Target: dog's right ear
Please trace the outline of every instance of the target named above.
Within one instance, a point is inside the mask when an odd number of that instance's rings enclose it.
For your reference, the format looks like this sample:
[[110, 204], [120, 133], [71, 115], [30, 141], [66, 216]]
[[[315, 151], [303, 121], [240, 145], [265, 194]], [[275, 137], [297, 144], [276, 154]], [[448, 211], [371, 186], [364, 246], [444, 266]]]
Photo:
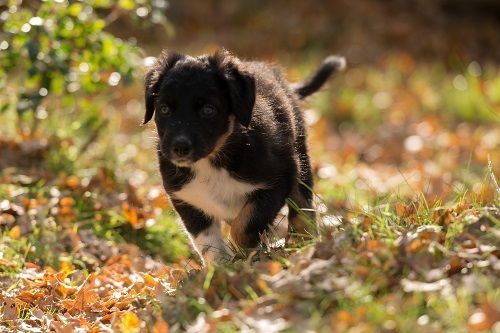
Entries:
[[145, 76], [145, 104], [146, 110], [143, 125], [150, 121], [153, 116], [155, 109], [155, 102], [158, 92], [160, 85], [169, 69], [173, 67], [182, 57], [184, 56], [176, 53], [170, 53], [163, 51], [161, 55], [157, 58], [153, 65], [150, 67]]
[[242, 63], [238, 58], [232, 55], [227, 51], [223, 49], [218, 51], [209, 57], [209, 61], [221, 74], [227, 86], [232, 109], [239, 123], [245, 127], [248, 127], [251, 121], [253, 108], [255, 103], [256, 93], [255, 80], [252, 74], [247, 71], [243, 68]]

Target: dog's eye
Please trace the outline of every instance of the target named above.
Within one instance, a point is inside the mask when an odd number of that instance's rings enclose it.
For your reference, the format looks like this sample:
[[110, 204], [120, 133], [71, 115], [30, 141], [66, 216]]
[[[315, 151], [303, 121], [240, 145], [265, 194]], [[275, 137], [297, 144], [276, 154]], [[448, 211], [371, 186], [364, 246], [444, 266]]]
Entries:
[[160, 110], [159, 111], [161, 115], [165, 116], [169, 116], [171, 113], [171, 109], [166, 105], [164, 104], [160, 106]]
[[200, 115], [205, 118], [209, 118], [213, 117], [216, 113], [217, 112], [215, 108], [213, 106], [209, 105], [205, 105], [201, 108], [200, 113]]

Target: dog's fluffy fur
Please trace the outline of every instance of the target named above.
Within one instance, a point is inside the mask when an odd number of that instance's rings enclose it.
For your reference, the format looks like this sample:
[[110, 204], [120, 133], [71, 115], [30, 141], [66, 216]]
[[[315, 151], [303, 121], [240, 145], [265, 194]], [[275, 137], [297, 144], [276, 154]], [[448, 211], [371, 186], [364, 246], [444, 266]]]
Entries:
[[[158, 156], [164, 187], [191, 237], [198, 252], [209, 262], [230, 258], [231, 252], [221, 236], [220, 223], [224, 221], [231, 225], [231, 239], [241, 247], [252, 247], [258, 244], [260, 234], [269, 227], [288, 198], [314, 219], [312, 189], [313, 181], [306, 139], [306, 130], [299, 100], [318, 90], [333, 72], [345, 66], [344, 58], [328, 57], [310, 78], [294, 87], [287, 82], [279, 68], [264, 63], [243, 61], [223, 50], [211, 55], [193, 57], [167, 52], [162, 53], [146, 75], [145, 86], [146, 113], [144, 124], [154, 117], [159, 137]], [[308, 228], [295, 209], [289, 209], [289, 221], [292, 228], [302, 231]]]

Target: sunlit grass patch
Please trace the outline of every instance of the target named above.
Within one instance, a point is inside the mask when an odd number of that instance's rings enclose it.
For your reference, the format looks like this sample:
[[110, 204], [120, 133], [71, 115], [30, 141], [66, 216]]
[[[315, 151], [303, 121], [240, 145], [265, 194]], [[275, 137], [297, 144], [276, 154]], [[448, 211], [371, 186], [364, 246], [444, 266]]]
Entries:
[[16, 239], [12, 237], [12, 230], [5, 232], [0, 232], [0, 278], [5, 277], [14, 278], [19, 272], [23, 266], [30, 247], [28, 240], [24, 238], [20, 239]]
[[[38, 180], [26, 176], [21, 183], [2, 186], [0, 213], [3, 224], [12, 229], [4, 234], [8, 235], [16, 231], [16, 239], [25, 239], [30, 245], [27, 254], [28, 260], [33, 260], [41, 264], [57, 268], [59, 264], [58, 258], [62, 255], [72, 258], [76, 266], [83, 268], [87, 265], [99, 265], [107, 256], [99, 250], [99, 241], [104, 245], [108, 241], [114, 242], [105, 246], [115, 246], [120, 243], [131, 242], [138, 244], [150, 253], [171, 261], [187, 256], [187, 243], [183, 233], [179, 229], [172, 211], [166, 209], [167, 200], [157, 192], [143, 200], [137, 201], [135, 189], [131, 188], [120, 193], [119, 187], [112, 178], [108, 178], [103, 172], [87, 177], [71, 176], [53, 179]], [[93, 238], [93, 234], [102, 237], [102, 241]]]
[[[291, 331], [308, 328], [323, 332], [353, 329], [376, 332], [382, 327], [389, 330], [417, 332], [460, 330], [464, 327], [491, 327], [495, 319], [492, 311], [499, 296], [494, 287], [499, 282], [494, 278], [495, 252], [499, 243], [498, 236], [492, 236], [498, 228], [499, 210], [494, 207], [485, 208], [462, 205], [458, 202], [446, 209], [426, 206], [423, 202], [401, 203], [399, 198], [395, 198], [385, 204], [368, 211], [353, 213], [337, 228], [322, 236], [322, 240], [288, 252], [270, 251], [263, 247], [249, 259], [207, 269], [186, 279], [177, 291], [177, 299], [164, 302], [166, 319], [179, 323], [173, 327], [178, 331], [193, 325], [223, 327], [230, 322], [239, 329], [261, 325], [283, 325]], [[473, 315], [477, 312], [483, 314], [483, 320], [475, 324]]]

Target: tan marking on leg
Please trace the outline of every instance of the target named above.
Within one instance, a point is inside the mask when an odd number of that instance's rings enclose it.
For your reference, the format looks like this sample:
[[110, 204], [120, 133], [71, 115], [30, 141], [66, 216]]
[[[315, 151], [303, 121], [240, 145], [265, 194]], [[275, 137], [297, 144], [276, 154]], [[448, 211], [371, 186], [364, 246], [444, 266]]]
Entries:
[[249, 247], [255, 244], [251, 244], [251, 240], [248, 236], [246, 232], [246, 228], [254, 211], [255, 205], [249, 201], [242, 209], [236, 218], [232, 221], [231, 226], [231, 237], [234, 242], [239, 246], [244, 247]]

